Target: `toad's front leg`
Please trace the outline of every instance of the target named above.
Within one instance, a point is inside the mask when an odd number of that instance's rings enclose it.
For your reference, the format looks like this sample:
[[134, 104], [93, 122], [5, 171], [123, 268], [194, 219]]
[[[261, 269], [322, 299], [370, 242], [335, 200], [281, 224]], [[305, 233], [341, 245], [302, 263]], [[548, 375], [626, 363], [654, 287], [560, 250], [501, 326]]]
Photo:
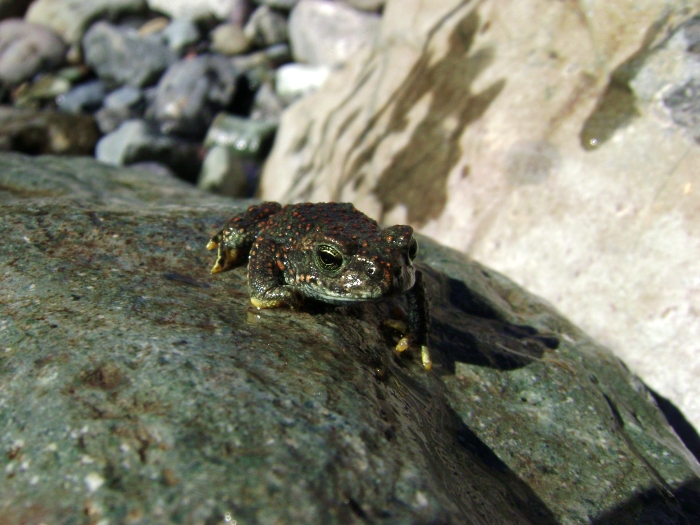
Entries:
[[210, 250], [218, 248], [217, 258], [211, 272], [216, 273], [228, 270], [241, 263], [248, 254], [262, 223], [281, 209], [281, 205], [275, 202], [265, 202], [259, 205], [250, 206], [246, 212], [237, 215], [229, 219], [221, 230], [214, 235], [209, 241], [206, 248]]
[[415, 276], [415, 284], [406, 294], [408, 309], [408, 326], [409, 334], [403, 337], [396, 346], [397, 352], [402, 352], [408, 348], [413, 342], [421, 347], [421, 358], [423, 366], [427, 370], [431, 370], [433, 365], [428, 346], [428, 334], [429, 306], [426, 294], [425, 286], [422, 272], [416, 269]]
[[248, 268], [248, 279], [251, 296], [251, 303], [258, 308], [273, 308], [286, 305], [293, 309], [301, 306], [301, 297], [295, 287], [286, 284], [284, 276], [287, 262], [285, 254], [281, 247], [271, 240], [259, 240], [254, 243], [250, 251], [250, 258]]

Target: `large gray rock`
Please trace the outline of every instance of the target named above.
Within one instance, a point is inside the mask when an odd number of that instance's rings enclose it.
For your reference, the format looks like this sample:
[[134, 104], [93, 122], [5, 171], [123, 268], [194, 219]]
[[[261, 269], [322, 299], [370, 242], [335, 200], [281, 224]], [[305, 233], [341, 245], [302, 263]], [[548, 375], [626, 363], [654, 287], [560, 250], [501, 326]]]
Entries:
[[82, 42], [86, 62], [103, 81], [114, 86], [121, 86], [126, 84], [136, 87], [143, 87], [155, 84], [166, 69], [176, 61], [177, 57], [175, 53], [155, 36], [147, 37], [140, 36], [136, 30], [124, 27], [117, 27], [106, 22], [97, 22], [86, 32]]
[[193, 21], [186, 19], [175, 19], [161, 32], [160, 36], [174, 52], [180, 55], [190, 46], [194, 45], [200, 40], [201, 36], [199, 29]]
[[697, 525], [700, 514], [700, 468], [673, 433], [643, 386], [619, 361], [543, 303], [502, 276], [453, 251], [422, 238], [420, 263], [426, 274], [432, 309], [431, 345], [437, 366], [427, 374], [416, 355], [393, 356], [393, 335], [379, 327], [393, 309], [384, 303], [342, 308], [308, 305], [300, 311], [251, 309], [244, 269], [213, 277], [209, 272], [213, 257], [203, 249], [208, 237], [242, 204], [211, 197], [152, 172], [110, 168], [90, 159], [35, 158], [0, 155], [0, 227], [5, 235], [0, 247], [0, 448], [0, 508], [7, 523], [135, 522], [150, 523], [224, 523], [226, 518], [248, 524], [446, 523], [484, 525], [579, 523]]
[[169, 68], [159, 82], [154, 101], [149, 109], [150, 116], [157, 121], [163, 133], [171, 133], [201, 139], [217, 113], [228, 108], [234, 97], [239, 73], [230, 60], [220, 55], [208, 54], [178, 61]]
[[113, 20], [127, 15], [141, 12], [146, 9], [146, 0], [35, 0], [31, 5], [25, 17], [26, 21], [50, 27], [69, 44], [79, 44], [84, 33], [91, 24], [98, 19], [109, 19]]
[[677, 27], [700, 9], [700, 0], [648, 0], [627, 4], [597, 2], [582, 10], [578, 4], [540, 0], [468, 3], [451, 0], [431, 2], [390, 0], [385, 8], [379, 46], [350, 61], [343, 70], [333, 74], [319, 91], [293, 106], [285, 114], [262, 179], [262, 195], [275, 201], [348, 200], [387, 223], [408, 222], [422, 231], [497, 268], [548, 299], [590, 333], [614, 349], [657, 390], [677, 403], [700, 428], [700, 352], [700, 245], [698, 232], [700, 201], [700, 150], [695, 123], [698, 39]]
[[45, 27], [16, 19], [0, 21], [0, 83], [11, 86], [30, 79], [40, 71], [48, 71], [59, 65], [64, 59], [67, 48], [64, 42], [52, 31]]
[[295, 61], [316, 65], [336, 66], [343, 64], [361, 49], [373, 45], [378, 35], [380, 17], [376, 14], [357, 11], [343, 4], [324, 0], [301, 0], [292, 10], [289, 20], [289, 37]]

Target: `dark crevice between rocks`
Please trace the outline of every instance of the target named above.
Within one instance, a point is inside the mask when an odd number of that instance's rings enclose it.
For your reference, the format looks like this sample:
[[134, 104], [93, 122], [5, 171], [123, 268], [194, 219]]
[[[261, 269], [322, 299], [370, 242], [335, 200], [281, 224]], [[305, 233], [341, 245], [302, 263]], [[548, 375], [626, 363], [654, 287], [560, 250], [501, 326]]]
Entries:
[[594, 525], [700, 525], [700, 480], [696, 479], [685, 483], [672, 490], [671, 499], [665, 490], [654, 487], [638, 494], [624, 503], [599, 516], [592, 518], [590, 523]]
[[536, 360], [542, 359], [546, 351], [556, 349], [560, 341], [552, 334], [541, 334], [531, 326], [513, 324], [502, 318], [494, 308], [472, 291], [462, 282], [426, 268], [422, 270], [424, 273], [431, 303], [431, 328], [430, 347], [435, 349], [433, 359], [443, 366], [436, 368], [444, 374], [455, 374], [455, 362], [459, 362], [480, 366], [486, 366], [501, 370], [511, 370], [523, 367]]
[[700, 436], [691, 423], [687, 420], [682, 412], [668, 399], [664, 397], [646, 385], [646, 386], [669, 424], [674, 430], [686, 447], [700, 463]]

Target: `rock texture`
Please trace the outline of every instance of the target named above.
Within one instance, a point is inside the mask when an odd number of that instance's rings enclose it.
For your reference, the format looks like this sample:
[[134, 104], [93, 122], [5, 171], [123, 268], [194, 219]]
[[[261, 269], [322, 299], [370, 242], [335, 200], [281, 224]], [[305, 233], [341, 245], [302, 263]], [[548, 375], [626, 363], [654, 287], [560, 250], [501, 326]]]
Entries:
[[700, 428], [700, 254], [700, 180], [699, 111], [700, 67], [697, 22], [681, 25], [700, 10], [698, 0], [586, 3], [535, 1], [480, 2], [396, 0], [386, 3], [378, 46], [353, 58], [344, 69], [333, 74], [320, 91], [295, 105], [286, 113], [262, 181], [262, 196], [275, 200], [298, 201], [349, 200], [386, 223], [406, 222], [506, 273], [544, 297], [619, 354], [658, 391], [675, 401]]
[[35, 0], [30, 6], [25, 18], [29, 22], [49, 26], [69, 44], [78, 44], [87, 29], [97, 18], [114, 19], [146, 10], [146, 0], [91, 0], [87, 1], [73, 0]]
[[226, 518], [251, 525], [279, 523], [332, 524], [386, 523], [525, 524], [585, 523], [625, 525], [643, 523], [700, 524], [700, 467], [671, 431], [643, 385], [622, 364], [543, 303], [502, 276], [453, 251], [422, 238], [421, 257], [432, 305], [431, 340], [436, 367], [426, 374], [415, 355], [393, 356], [394, 335], [379, 326], [392, 310], [388, 303], [339, 308], [308, 304], [298, 311], [250, 309], [244, 270], [210, 276], [211, 254], [203, 249], [210, 234], [241, 204], [202, 194], [174, 180], [148, 172], [107, 167], [89, 159], [0, 155], [0, 227], [4, 233], [0, 260], [0, 523], [223, 523]]

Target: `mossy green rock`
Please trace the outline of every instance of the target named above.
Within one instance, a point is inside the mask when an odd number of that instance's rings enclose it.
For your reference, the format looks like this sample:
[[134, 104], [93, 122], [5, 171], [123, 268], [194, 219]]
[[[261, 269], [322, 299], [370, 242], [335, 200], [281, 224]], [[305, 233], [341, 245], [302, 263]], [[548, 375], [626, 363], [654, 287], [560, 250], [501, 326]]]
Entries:
[[245, 269], [211, 276], [212, 255], [203, 249], [209, 237], [224, 220], [247, 203], [210, 196], [152, 173], [105, 166], [86, 158], [36, 158], [0, 154], [0, 224], [3, 234], [0, 254], [0, 523], [57, 524], [94, 523], [270, 524], [275, 523], [498, 524], [700, 523], [700, 468], [667, 424], [645, 387], [620, 362], [540, 301], [503, 277], [450, 250], [422, 239], [421, 256], [432, 305], [431, 345], [436, 367], [425, 373], [415, 352], [396, 357], [391, 350], [396, 336], [381, 325], [393, 313], [390, 303], [338, 308], [309, 304], [299, 311], [281, 309], [257, 311], [249, 306]]

